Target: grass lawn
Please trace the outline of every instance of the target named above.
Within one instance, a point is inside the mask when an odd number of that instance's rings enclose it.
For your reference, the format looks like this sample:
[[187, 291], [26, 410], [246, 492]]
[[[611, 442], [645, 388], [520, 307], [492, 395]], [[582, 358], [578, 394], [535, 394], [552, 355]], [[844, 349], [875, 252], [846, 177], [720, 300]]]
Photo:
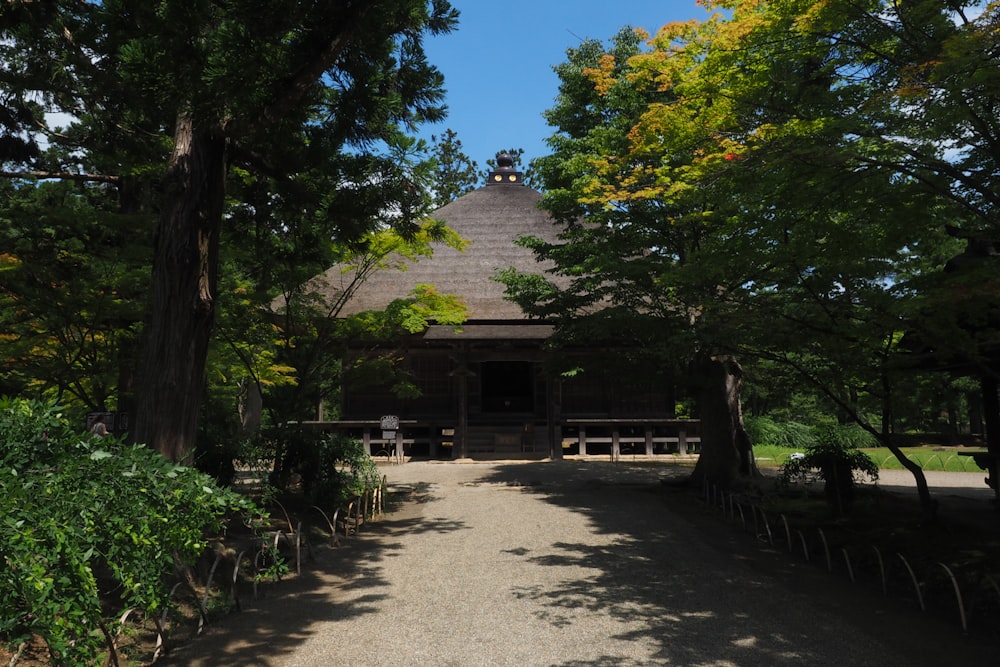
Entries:
[[[929, 446], [902, 448], [909, 459], [919, 464], [922, 469], [931, 471], [968, 472], [982, 473], [982, 471], [970, 456], [959, 455], [959, 452], [973, 451], [966, 448]], [[753, 447], [758, 464], [763, 467], [779, 467], [788, 461], [789, 457], [798, 450], [788, 448], [764, 445]], [[887, 448], [869, 448], [862, 450], [882, 469], [903, 469], [902, 465]]]

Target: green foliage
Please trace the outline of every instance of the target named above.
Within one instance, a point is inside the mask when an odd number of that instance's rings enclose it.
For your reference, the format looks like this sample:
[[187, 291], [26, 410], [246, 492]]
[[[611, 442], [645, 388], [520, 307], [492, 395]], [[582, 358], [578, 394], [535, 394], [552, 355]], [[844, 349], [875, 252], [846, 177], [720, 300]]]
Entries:
[[31, 465], [45, 467], [60, 455], [67, 442], [71, 442], [80, 437], [79, 432], [71, 431], [60, 408], [38, 401], [21, 400], [3, 397], [0, 401], [0, 467], [21, 470]]
[[[555, 344], [599, 343], [606, 331], [657, 331], [647, 339], [682, 356], [732, 354], [786, 368], [824, 400], [818, 404], [838, 422], [893, 418], [894, 400], [907, 390], [914, 357], [901, 342], [915, 330], [922, 334], [921, 352], [934, 351], [937, 363], [974, 360], [979, 370], [995, 343], [996, 266], [991, 258], [982, 261], [971, 282], [943, 279], [943, 265], [958, 246], [944, 234], [947, 224], [987, 255], [996, 240], [995, 194], [985, 184], [998, 174], [995, 131], [979, 121], [994, 114], [998, 94], [983, 87], [984, 53], [992, 53], [999, 6], [993, 3], [962, 14], [975, 3], [889, 2], [708, 2], [706, 20], [667, 24], [649, 41], [621, 31], [607, 47], [588, 41], [568, 51], [568, 62], [556, 68], [561, 92], [546, 117], [557, 132], [549, 141], [554, 153], [535, 162], [547, 192], [542, 205], [566, 225], [559, 244], [531, 243], [536, 254], [556, 267], [535, 279], [505, 275], [512, 296], [529, 314], [558, 322]], [[822, 438], [851, 439], [854, 435], [837, 432]], [[801, 413], [789, 413], [794, 420], [809, 423]], [[565, 278], [558, 290], [550, 274]]]
[[843, 447], [850, 449], [858, 449], [878, 447], [879, 443], [876, 437], [856, 423], [849, 423], [830, 429], [826, 429], [830, 432], [830, 436]]
[[754, 445], [766, 445], [803, 450], [815, 443], [815, 433], [811, 427], [797, 422], [779, 422], [767, 417], [745, 417], [744, 426]]
[[0, 393], [15, 395], [29, 392], [63, 397], [63, 403], [92, 410], [109, 408], [115, 404], [119, 365], [128, 363], [137, 339], [136, 330], [142, 318], [149, 273], [149, 217], [111, 212], [107, 194], [61, 182], [44, 182], [34, 186], [23, 184], [0, 195], [0, 267], [0, 339], [5, 344], [0, 359]]
[[810, 445], [802, 457], [792, 458], [781, 467], [780, 482], [786, 486], [795, 481], [802, 481], [818, 475], [824, 482], [824, 491], [828, 502], [842, 513], [848, 510], [853, 499], [855, 472], [862, 473], [873, 479], [878, 479], [879, 469], [875, 462], [864, 452], [858, 449], [852, 441], [857, 439], [857, 435], [852, 430], [838, 427], [821, 427], [817, 429], [815, 442]]
[[261, 448], [256, 452], [256, 457], [277, 461], [271, 480], [275, 492], [300, 493], [310, 502], [327, 507], [336, 507], [376, 483], [379, 477], [377, 466], [365, 450], [361, 441], [343, 435], [323, 433], [314, 429], [287, 426], [271, 429], [259, 443]]
[[0, 401], [0, 550], [0, 557], [6, 565], [0, 572], [0, 638], [14, 644], [36, 634], [45, 640], [55, 665], [95, 664], [105, 645], [104, 631], [114, 627], [112, 603], [120, 609], [135, 607], [158, 614], [170, 604], [168, 578], [179, 564], [191, 564], [205, 551], [207, 535], [221, 531], [234, 511], [248, 516], [256, 510], [246, 498], [217, 487], [209, 477], [192, 468], [176, 465], [141, 445], [125, 445], [112, 438], [98, 439], [72, 432], [56, 406], [10, 399]]
[[845, 463], [849, 465], [851, 470], [861, 472], [877, 480], [878, 474], [878, 467], [870, 457], [851, 443], [851, 437], [844, 438], [842, 429], [830, 427], [819, 429], [815, 441], [808, 446], [804, 457], [791, 459], [782, 469], [782, 477], [787, 481], [804, 478], [812, 471], [819, 470], [824, 479], [828, 478], [827, 474], [836, 466]]
[[319, 463], [319, 474], [310, 489], [310, 499], [317, 504], [327, 507], [337, 506], [377, 484], [379, 480], [379, 471], [373, 460], [364, 449], [363, 443], [358, 439], [340, 435], [325, 435], [316, 441]]
[[[379, 353], [378, 345], [371, 346], [365, 356], [344, 370], [340, 365], [347, 351], [347, 341], [365, 341], [391, 344], [401, 336], [424, 330], [432, 322], [457, 325], [467, 318], [467, 309], [461, 300], [451, 295], [441, 294], [431, 285], [416, 285], [407, 297], [394, 300], [384, 310], [364, 312], [341, 318], [341, 312], [374, 271], [397, 268], [431, 255], [436, 243], [462, 250], [467, 242], [440, 221], [425, 218], [409, 235], [403, 235], [396, 229], [385, 228], [365, 235], [357, 247], [341, 247], [336, 265], [320, 278], [299, 284], [285, 295], [279, 358], [295, 370], [295, 384], [271, 387], [268, 398], [282, 416], [279, 421], [310, 418], [310, 412], [321, 399], [334, 404], [341, 384], [359, 376], [403, 376], [406, 372], [396, 367], [399, 355]], [[413, 385], [402, 378], [399, 386], [407, 390]]]
[[471, 159], [463, 151], [462, 143], [455, 131], [448, 128], [440, 138], [432, 136], [435, 167], [434, 204], [440, 207], [474, 189], [479, 182], [477, 171], [478, 166], [476, 161]]
[[[27, 191], [44, 180], [64, 179], [101, 228], [119, 215], [144, 255], [111, 274], [115, 280], [75, 282], [69, 291], [40, 274], [36, 299], [15, 301], [0, 290], [0, 338], [19, 342], [44, 304], [46, 317], [33, 338], [63, 353], [58, 360], [76, 362], [71, 344], [90, 333], [90, 305], [101, 305], [114, 331], [129, 334], [134, 312], [150, 314], [141, 336], [120, 341], [146, 350], [76, 345], [94, 370], [103, 370], [94, 403], [114, 393], [104, 383], [128, 377], [136, 392], [131, 425], [137, 438], [181, 461], [193, 450], [206, 369], [209, 341], [217, 323], [239, 333], [239, 303], [231, 318], [213, 319], [221, 304], [217, 282], [221, 260], [249, 285], [257, 313], [290, 284], [299, 285], [328, 266], [331, 249], [355, 245], [366, 233], [390, 225], [409, 236], [430, 209], [429, 183], [434, 171], [421, 143], [405, 135], [424, 123], [444, 119], [443, 76], [427, 59], [423, 47], [426, 36], [449, 32], [457, 25], [458, 13], [448, 2], [419, 0], [239, 3], [54, 2], [4, 2], [0, 27], [0, 91], [4, 179]], [[122, 237], [107, 238], [96, 248], [73, 225], [88, 217], [67, 215], [69, 208], [44, 201], [40, 215], [19, 211], [19, 229], [59, 238], [59, 254], [44, 252], [34, 269], [89, 267], [88, 254], [106, 246], [109, 256], [123, 253]], [[231, 337], [229, 356], [261, 353], [257, 379], [285, 380], [283, 364], [273, 362], [264, 324], [256, 321], [249, 341]], [[31, 246], [26, 232], [13, 253], [0, 223], [3, 275]], [[75, 366], [57, 379], [60, 392], [72, 390], [98, 376]], [[0, 391], [18, 392], [37, 377], [0, 376]], [[120, 289], [116, 308], [107, 307], [112, 292], [134, 268], [139, 291]], [[2, 359], [13, 374], [34, 358], [29, 350]], [[49, 325], [53, 313], [66, 316], [59, 329]], [[13, 314], [21, 315], [19, 330], [9, 328]], [[189, 177], [200, 184], [192, 189], [180, 182]], [[48, 367], [41, 380], [55, 384]], [[192, 171], [172, 169], [177, 164], [191, 164]], [[69, 296], [85, 307], [72, 308]]]
[[801, 450], [811, 449], [816, 447], [821, 438], [835, 442], [837, 446], [847, 449], [858, 449], [878, 446], [876, 438], [858, 425], [853, 423], [841, 425], [823, 424], [812, 426], [792, 421], [778, 421], [763, 415], [762, 417], [746, 417], [744, 421], [746, 430], [755, 446], [762, 445]]

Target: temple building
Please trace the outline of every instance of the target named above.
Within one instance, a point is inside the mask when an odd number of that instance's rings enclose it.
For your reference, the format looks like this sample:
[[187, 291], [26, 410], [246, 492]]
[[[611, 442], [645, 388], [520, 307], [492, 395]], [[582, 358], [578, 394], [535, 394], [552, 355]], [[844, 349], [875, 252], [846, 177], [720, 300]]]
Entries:
[[[385, 308], [394, 299], [405, 297], [417, 284], [433, 284], [439, 293], [457, 295], [466, 303], [468, 320], [460, 327], [436, 324], [397, 343], [405, 364], [421, 394], [407, 399], [396, 396], [387, 385], [344, 386], [338, 420], [326, 422], [321, 414], [315, 425], [354, 433], [366, 442], [372, 454], [394, 452], [437, 458], [558, 458], [564, 455], [616, 455], [630, 451], [645, 455], [697, 448], [697, 422], [674, 419], [674, 398], [669, 388], [644, 386], [622, 378], [563, 379], [546, 374], [546, 355], [555, 353], [543, 345], [553, 331], [553, 324], [528, 318], [516, 304], [504, 298], [504, 285], [495, 279], [497, 271], [511, 267], [535, 275], [544, 271], [531, 251], [516, 244], [517, 238], [529, 234], [555, 243], [559, 229], [539, 204], [542, 194], [528, 186], [508, 155], [501, 154], [485, 185], [454, 200], [433, 213], [468, 243], [462, 250], [438, 243], [432, 256], [407, 262], [406, 270], [386, 269], [372, 273], [341, 312], [343, 316]], [[335, 285], [339, 269], [334, 266], [319, 281]], [[396, 418], [399, 427], [386, 434], [382, 417]]]

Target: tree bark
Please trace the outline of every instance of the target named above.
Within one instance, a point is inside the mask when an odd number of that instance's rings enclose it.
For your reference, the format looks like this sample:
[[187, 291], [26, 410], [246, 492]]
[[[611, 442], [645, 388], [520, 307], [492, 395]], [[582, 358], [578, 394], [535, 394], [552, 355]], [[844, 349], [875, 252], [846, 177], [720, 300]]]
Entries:
[[699, 414], [701, 421], [701, 453], [690, 480], [696, 484], [709, 483], [722, 488], [731, 488], [739, 481], [759, 476], [750, 440], [743, 423], [741, 397], [743, 371], [737, 360], [731, 356], [703, 356], [693, 361], [691, 369], [692, 383], [699, 396]]
[[894, 441], [891, 434], [877, 432], [859, 421], [863, 428], [876, 437], [878, 441], [887, 447], [904, 468], [908, 470], [914, 477], [922, 514], [925, 519], [932, 520], [937, 516], [938, 503], [932, 496], [923, 470], [920, 465], [910, 460], [902, 450]]
[[[255, 378], [247, 377], [241, 381], [238, 408], [241, 436], [245, 438], [254, 436], [259, 432], [261, 424], [263, 407], [263, 398], [259, 383]], [[323, 421], [322, 408], [322, 402], [320, 402], [319, 419]]]
[[144, 350], [135, 423], [135, 439], [162, 453], [173, 461], [187, 461], [194, 448], [203, 389], [207, 350], [215, 313], [214, 294], [217, 280], [218, 248], [224, 197], [226, 144], [221, 134], [200, 129], [189, 115], [181, 115], [177, 122], [173, 152], [164, 179], [164, 200], [156, 231], [151, 309], [144, 335]]
[[984, 424], [984, 434], [988, 450], [992, 455], [1000, 457], [1000, 384], [996, 378], [987, 374], [983, 374], [980, 379], [982, 398], [982, 420]]

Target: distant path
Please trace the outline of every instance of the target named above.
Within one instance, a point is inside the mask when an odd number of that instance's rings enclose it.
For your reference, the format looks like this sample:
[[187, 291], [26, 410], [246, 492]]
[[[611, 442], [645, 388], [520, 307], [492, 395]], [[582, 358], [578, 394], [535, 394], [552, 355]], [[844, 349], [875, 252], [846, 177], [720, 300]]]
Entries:
[[162, 664], [213, 667], [443, 666], [552, 666], [673, 665], [732, 667], [761, 666], [775, 667], [872, 665], [905, 667], [998, 664], [962, 638], [958, 627], [932, 626], [927, 618], [851, 587], [841, 579], [768, 550], [695, 504], [674, 512], [658, 488], [659, 477], [689, 472], [667, 467], [568, 462], [467, 464], [415, 462], [383, 468], [392, 487], [412, 489], [400, 509], [335, 549], [317, 549], [318, 559], [303, 576], [269, 588], [269, 597], [211, 626], [205, 635]]
[[[994, 492], [985, 482], [987, 472], [980, 470], [969, 472], [923, 471], [933, 495], [948, 496], [961, 496], [966, 498], [988, 502], [994, 497]], [[914, 477], [908, 470], [880, 470], [879, 486], [887, 491], [904, 492], [915, 489]]]

